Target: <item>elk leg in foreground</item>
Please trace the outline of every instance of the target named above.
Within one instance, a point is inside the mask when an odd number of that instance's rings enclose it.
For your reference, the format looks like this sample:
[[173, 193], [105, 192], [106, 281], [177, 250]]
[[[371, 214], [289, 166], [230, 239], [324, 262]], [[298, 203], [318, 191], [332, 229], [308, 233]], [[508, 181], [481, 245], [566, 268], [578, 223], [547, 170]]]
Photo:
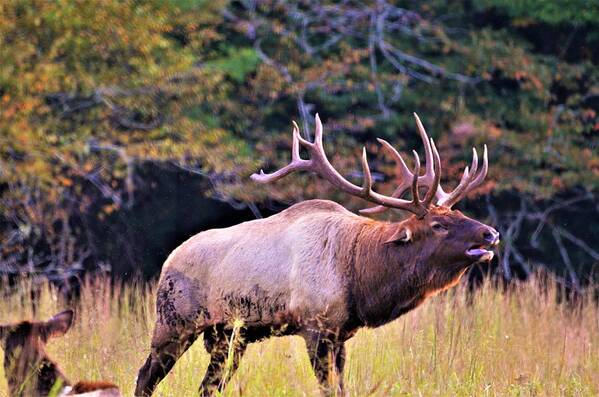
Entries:
[[335, 358], [335, 366], [340, 393], [338, 395], [342, 396], [349, 393], [345, 391], [343, 378], [344, 369], [346, 358], [346, 353], [345, 346], [343, 342], [339, 342], [336, 346], [333, 357]]
[[152, 343], [151, 352], [146, 361], [139, 371], [137, 381], [135, 396], [151, 396], [158, 383], [167, 375], [174, 365], [179, 357], [192, 345], [198, 334], [192, 334], [185, 337], [172, 337], [164, 341], [158, 341], [155, 334]]
[[343, 372], [345, 361], [345, 352], [344, 343], [338, 340], [334, 337], [325, 337], [321, 334], [313, 333], [305, 337], [306, 344], [311, 364], [319, 383], [322, 394], [326, 396], [344, 396]]
[[[204, 342], [206, 350], [210, 353], [210, 361], [199, 390], [199, 395], [203, 397], [207, 397], [215, 395], [217, 391], [222, 392], [238, 367], [242, 356], [246, 350], [247, 342], [242, 338], [235, 340], [231, 340], [232, 332], [228, 330], [226, 332], [222, 326], [217, 326], [207, 329], [204, 333]], [[227, 367], [227, 359], [231, 342], [233, 345], [232, 354], [233, 352], [232, 362]]]

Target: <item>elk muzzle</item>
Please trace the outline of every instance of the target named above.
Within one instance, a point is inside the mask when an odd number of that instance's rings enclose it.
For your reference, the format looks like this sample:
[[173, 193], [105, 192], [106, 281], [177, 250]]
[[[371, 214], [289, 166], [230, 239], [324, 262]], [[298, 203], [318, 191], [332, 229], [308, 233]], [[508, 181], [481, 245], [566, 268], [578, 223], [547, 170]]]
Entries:
[[490, 262], [494, 256], [494, 252], [489, 249], [499, 244], [500, 240], [500, 234], [494, 228], [484, 225], [480, 230], [478, 234], [480, 243], [476, 243], [467, 249], [465, 253], [467, 257], [477, 262]]

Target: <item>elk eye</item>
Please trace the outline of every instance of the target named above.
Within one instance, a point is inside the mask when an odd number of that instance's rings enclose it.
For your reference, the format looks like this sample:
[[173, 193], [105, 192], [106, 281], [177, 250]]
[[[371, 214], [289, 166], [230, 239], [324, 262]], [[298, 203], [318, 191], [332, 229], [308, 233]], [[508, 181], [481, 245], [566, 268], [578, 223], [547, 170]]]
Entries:
[[431, 228], [435, 231], [440, 232], [448, 230], [446, 229], [448, 228], [444, 225], [438, 222], [432, 222], [431, 224]]

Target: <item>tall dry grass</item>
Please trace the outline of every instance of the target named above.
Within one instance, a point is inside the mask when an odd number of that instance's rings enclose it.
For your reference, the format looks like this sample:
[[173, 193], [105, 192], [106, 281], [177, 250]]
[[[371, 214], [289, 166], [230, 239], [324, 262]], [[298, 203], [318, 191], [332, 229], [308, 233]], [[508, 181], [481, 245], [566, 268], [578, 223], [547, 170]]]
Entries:
[[[507, 294], [486, 284], [471, 297], [463, 286], [432, 299], [419, 308], [388, 325], [377, 329], [363, 329], [349, 341], [345, 380], [351, 396], [599, 396], [599, 311], [589, 300], [578, 310], [556, 303], [557, 289], [550, 288], [544, 292], [533, 281], [516, 287]], [[120, 385], [126, 395], [132, 395], [136, 375], [148, 352], [154, 317], [155, 287], [119, 284], [112, 286], [101, 280], [90, 280], [83, 289], [75, 325], [64, 338], [53, 340], [48, 346], [49, 353], [61, 366], [70, 379], [110, 380]], [[302, 339], [286, 336], [251, 345], [224, 396], [318, 396], [318, 386], [312, 373]], [[179, 361], [173, 371], [158, 388], [157, 396], [194, 396], [209, 360], [199, 340]], [[24, 283], [19, 294], [4, 298], [0, 306], [0, 322], [9, 322], [32, 317], [28, 287]], [[45, 285], [37, 301], [39, 318], [46, 318], [64, 308], [53, 289]], [[0, 396], [7, 395], [6, 381], [0, 368]]]

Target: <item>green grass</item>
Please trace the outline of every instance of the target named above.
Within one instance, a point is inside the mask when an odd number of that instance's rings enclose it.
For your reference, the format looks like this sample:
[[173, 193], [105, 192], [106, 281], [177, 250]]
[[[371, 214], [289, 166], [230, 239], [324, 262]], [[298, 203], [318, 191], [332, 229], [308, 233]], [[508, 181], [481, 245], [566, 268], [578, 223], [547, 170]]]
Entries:
[[[599, 396], [599, 310], [589, 301], [578, 311], [556, 303], [556, 290], [551, 288], [545, 293], [533, 282], [518, 286], [507, 294], [486, 285], [470, 298], [463, 287], [433, 298], [419, 308], [388, 325], [377, 329], [364, 329], [348, 342], [348, 357], [345, 376], [346, 387], [353, 396]], [[154, 288], [119, 285], [111, 289], [104, 281], [88, 282], [83, 291], [81, 307], [77, 309], [76, 324], [65, 337], [49, 342], [48, 351], [72, 380], [109, 380], [118, 384], [127, 396], [132, 395], [137, 371], [147, 357], [154, 317]], [[223, 394], [229, 396], [318, 396], [318, 386], [310, 367], [303, 341], [297, 337], [272, 338], [250, 346], [238, 371]], [[209, 360], [200, 339], [193, 345], [159, 387], [156, 396], [194, 396]], [[9, 322], [31, 317], [30, 306], [24, 297], [15, 296], [4, 300], [0, 308], [0, 322]], [[45, 287], [39, 300], [39, 318], [46, 318], [64, 308], [52, 289]], [[0, 396], [7, 395], [7, 385], [0, 367]]]

